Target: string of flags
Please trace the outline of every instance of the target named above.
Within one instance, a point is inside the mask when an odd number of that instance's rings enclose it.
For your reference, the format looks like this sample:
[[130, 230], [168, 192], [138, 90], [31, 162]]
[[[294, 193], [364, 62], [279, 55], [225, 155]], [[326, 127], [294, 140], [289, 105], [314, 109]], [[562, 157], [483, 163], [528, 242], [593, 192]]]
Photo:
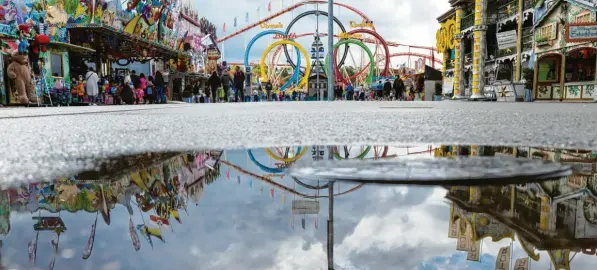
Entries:
[[[267, 4], [267, 12], [272, 12], [272, 1], [269, 1]], [[235, 16], [233, 20], [233, 27], [235, 27], [235, 29], [238, 25], [238, 16]], [[249, 17], [249, 12], [246, 12], [245, 14], [245, 18], [244, 22], [248, 24], [250, 20]], [[261, 5], [258, 5], [257, 8], [257, 18], [260, 19], [261, 19], [260, 13], [261, 9]], [[284, 6], [284, 0], [280, 0], [280, 11], [283, 10]], [[222, 29], [225, 34], [226, 32], [226, 23], [224, 23]]]

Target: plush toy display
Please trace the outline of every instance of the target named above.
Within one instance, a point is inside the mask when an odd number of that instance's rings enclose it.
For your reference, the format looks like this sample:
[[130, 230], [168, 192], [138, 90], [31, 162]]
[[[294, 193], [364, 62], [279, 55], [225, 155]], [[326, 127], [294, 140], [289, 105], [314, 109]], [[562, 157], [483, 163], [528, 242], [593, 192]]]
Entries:
[[31, 65], [33, 71], [36, 76], [39, 76], [41, 72], [39, 65], [39, 57], [40, 49], [42, 53], [47, 51], [46, 46], [50, 42], [50, 38], [46, 35], [44, 35], [40, 34], [35, 37], [34, 41], [30, 44], [29, 49], [29, 58]]
[[11, 61], [7, 69], [7, 74], [9, 78], [14, 80], [18, 96], [17, 97], [18, 102], [22, 104], [29, 104], [30, 102], [34, 103], [37, 102], [37, 98], [34, 85], [27, 62], [27, 55], [23, 55], [18, 53], [18, 51], [13, 52], [11, 57]]

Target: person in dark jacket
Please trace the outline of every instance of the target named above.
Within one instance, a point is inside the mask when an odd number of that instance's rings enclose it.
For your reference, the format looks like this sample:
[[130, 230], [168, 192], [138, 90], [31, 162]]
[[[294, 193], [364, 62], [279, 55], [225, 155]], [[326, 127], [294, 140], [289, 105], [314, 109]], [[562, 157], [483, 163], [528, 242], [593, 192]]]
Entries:
[[131, 73], [131, 80], [135, 89], [138, 89], [140, 87], [141, 81], [140, 82], [140, 77], [137, 75], [135, 70], [132, 70]]
[[211, 92], [211, 98], [213, 103], [217, 103], [218, 99], [218, 89], [222, 84], [222, 83], [216, 72], [214, 71], [208, 80], [208, 84], [210, 88]]
[[232, 83], [232, 79], [228, 71], [224, 70], [222, 75], [221, 78], [221, 84], [223, 88], [225, 94], [225, 98], [229, 96], [229, 93], [230, 87]]
[[266, 81], [265, 87], [268, 99], [268, 101], [274, 101], [275, 99], [275, 95], [276, 94], [272, 95], [273, 87], [272, 83], [269, 80], [267, 83]]
[[165, 95], [165, 81], [161, 72], [157, 70], [154, 84], [155, 86], [156, 103], [160, 104], [168, 102], [167, 101]]
[[245, 78], [245, 74], [239, 69], [241, 68], [237, 66], [235, 69], [234, 78], [234, 87], [236, 88], [236, 92], [235, 99], [238, 100], [240, 94], [240, 98], [241, 102], [245, 102], [244, 88]]
[[391, 92], [393, 87], [391, 82], [388, 80], [386, 80], [383, 86], [383, 94], [384, 98], [389, 99]]
[[132, 88], [130, 86], [132, 85], [124, 83], [126, 84], [123, 84], [120, 96], [121, 96], [122, 101], [128, 105], [131, 105], [135, 103], [135, 96]]
[[400, 77], [398, 77], [394, 80], [393, 87], [395, 94], [397, 100], [404, 100], [405, 87], [404, 83]]

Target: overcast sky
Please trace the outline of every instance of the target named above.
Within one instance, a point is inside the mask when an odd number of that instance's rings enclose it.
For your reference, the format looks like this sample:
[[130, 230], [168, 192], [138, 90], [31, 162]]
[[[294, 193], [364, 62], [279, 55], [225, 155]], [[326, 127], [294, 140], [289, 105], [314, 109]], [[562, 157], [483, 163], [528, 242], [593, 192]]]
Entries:
[[[373, 20], [377, 31], [387, 40], [403, 44], [433, 46], [435, 45], [435, 33], [439, 27], [436, 18], [450, 8], [447, 0], [379, 0], [375, 1], [353, 0], [344, 0], [338, 2], [354, 7]], [[233, 27], [234, 17], [238, 17], [238, 29], [245, 25], [245, 13], [249, 11], [249, 23], [257, 21], [257, 9], [260, 5], [261, 17], [267, 16], [267, 5], [269, 1], [259, 0], [218, 0], [191, 0], [200, 12], [200, 16], [205, 16], [218, 26], [218, 35], [222, 37], [233, 32], [235, 28]], [[255, 27], [244, 34], [231, 39], [225, 43], [226, 59], [232, 62], [240, 62], [244, 56], [244, 40], [249, 40], [263, 30]], [[316, 24], [315, 15], [301, 19], [291, 31], [298, 34], [313, 32]], [[334, 11], [337, 18], [350, 30], [349, 21], [361, 21], [360, 17], [354, 12], [345, 8], [338, 7]], [[303, 12], [315, 9], [315, 5], [311, 4], [298, 8], [292, 13], [288, 13], [270, 22], [274, 23], [280, 22], [286, 27], [293, 17]], [[266, 37], [255, 44], [251, 51], [250, 61], [257, 61], [265, 49], [269, 41]], [[309, 37], [299, 38], [299, 43], [306, 47], [310, 45], [313, 39]], [[280, 11], [280, 0], [272, 0], [272, 12]], [[327, 33], [327, 23], [323, 20], [327, 17], [323, 17], [319, 25], [321, 33]], [[408, 58], [393, 58], [392, 67], [407, 61]], [[400, 48], [392, 48], [392, 53], [399, 52], [407, 52], [409, 48], [404, 47]], [[290, 6], [293, 0], [283, 0], [285, 8]], [[222, 26], [225, 22], [227, 26], [227, 33], [222, 33]], [[320, 5], [318, 9], [327, 11], [327, 5]], [[413, 51], [429, 54], [429, 51], [413, 49]], [[351, 49], [356, 55], [360, 52], [356, 49]], [[299, 0], [294, 0], [297, 4]]]

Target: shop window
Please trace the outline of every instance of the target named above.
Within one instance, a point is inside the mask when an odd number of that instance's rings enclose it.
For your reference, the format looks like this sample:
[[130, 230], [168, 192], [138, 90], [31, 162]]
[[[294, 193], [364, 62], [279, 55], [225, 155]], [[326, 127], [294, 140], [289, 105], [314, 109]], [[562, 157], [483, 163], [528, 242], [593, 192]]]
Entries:
[[539, 66], [538, 75], [538, 81], [541, 82], [555, 82], [559, 81], [559, 62], [560, 62], [558, 58], [548, 58], [546, 59], [542, 59], [538, 61], [538, 68]]
[[569, 52], [566, 57], [565, 76], [565, 82], [575, 82], [594, 81], [595, 77], [596, 53], [596, 49], [592, 48], [585, 48]]
[[53, 76], [62, 78], [63, 76], [64, 78], [63, 65], [63, 56], [62, 54], [50, 53], [50, 58], [51, 72]]
[[587, 23], [591, 22], [591, 13], [587, 11], [576, 16], [575, 21], [575, 23]]
[[552, 23], [548, 24], [541, 27], [536, 32], [536, 42], [540, 42], [552, 40], [556, 39], [557, 30], [557, 26], [556, 21]]

